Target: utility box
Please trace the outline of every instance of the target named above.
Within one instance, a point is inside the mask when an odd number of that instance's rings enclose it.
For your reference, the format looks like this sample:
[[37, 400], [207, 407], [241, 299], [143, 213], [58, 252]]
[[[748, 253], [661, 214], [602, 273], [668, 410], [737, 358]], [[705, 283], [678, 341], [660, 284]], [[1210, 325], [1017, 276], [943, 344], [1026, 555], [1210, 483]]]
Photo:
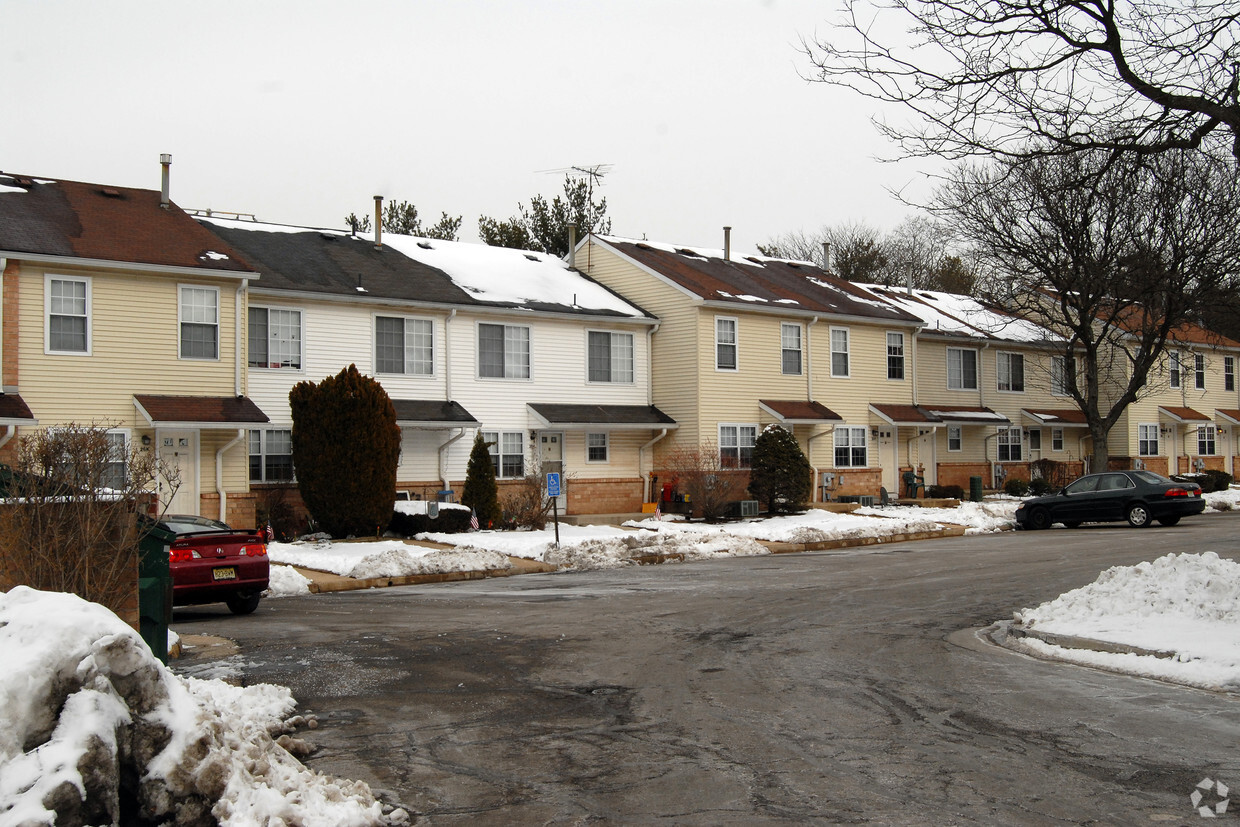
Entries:
[[139, 593], [139, 629], [142, 637], [157, 658], [166, 665], [168, 660], [168, 629], [172, 618], [173, 590], [169, 561], [169, 548], [178, 535], [144, 519], [143, 526], [145, 532], [139, 543], [140, 552], [138, 585]]

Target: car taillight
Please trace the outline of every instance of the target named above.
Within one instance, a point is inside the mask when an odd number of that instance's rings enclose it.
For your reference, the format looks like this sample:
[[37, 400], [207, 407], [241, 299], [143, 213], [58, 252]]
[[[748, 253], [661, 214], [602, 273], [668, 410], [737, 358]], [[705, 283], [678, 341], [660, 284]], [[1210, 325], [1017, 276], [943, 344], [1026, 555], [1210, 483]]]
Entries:
[[266, 556], [267, 552], [265, 545], [258, 544], [260, 545], [250, 545], [242, 546], [240, 550], [240, 555], [257, 557]]
[[172, 547], [170, 550], [170, 562], [179, 563], [202, 557], [197, 551], [187, 547]]
[[1191, 496], [1189, 490], [1182, 488], [1171, 488], [1165, 492], [1164, 496], [1169, 497], [1186, 497]]

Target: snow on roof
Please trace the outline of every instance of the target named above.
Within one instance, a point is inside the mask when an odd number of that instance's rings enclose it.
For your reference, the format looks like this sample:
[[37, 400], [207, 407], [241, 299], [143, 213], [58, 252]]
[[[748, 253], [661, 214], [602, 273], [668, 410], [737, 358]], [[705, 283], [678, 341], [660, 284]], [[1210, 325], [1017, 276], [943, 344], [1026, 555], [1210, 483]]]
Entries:
[[636, 239], [618, 236], [598, 235], [595, 237], [604, 241], [642, 245], [660, 251], [706, 259], [712, 258], [762, 266], [769, 262], [776, 263], [792, 263], [815, 267], [814, 263], [793, 259], [784, 259], [765, 256], [755, 252], [747, 252], [734, 247], [730, 249], [726, 260], [723, 249], [669, 244], [640, 239]]
[[903, 288], [858, 283], [857, 286], [887, 302], [923, 319], [926, 332], [942, 332], [1001, 339], [1018, 342], [1040, 342], [1059, 338], [1046, 329], [1032, 323], [987, 307], [972, 297], [939, 291], [919, 290], [908, 291]]
[[11, 186], [0, 183], [0, 193], [27, 193], [28, 189], [21, 187]]

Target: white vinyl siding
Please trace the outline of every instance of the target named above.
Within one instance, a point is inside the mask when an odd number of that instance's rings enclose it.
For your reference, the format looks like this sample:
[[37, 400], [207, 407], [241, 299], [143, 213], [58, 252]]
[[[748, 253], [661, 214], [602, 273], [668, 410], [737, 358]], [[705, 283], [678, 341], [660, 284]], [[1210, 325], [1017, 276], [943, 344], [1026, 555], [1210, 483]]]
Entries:
[[948, 388], [952, 390], [978, 390], [977, 362], [978, 352], [972, 349], [946, 348], [948, 383]]
[[268, 369], [284, 369], [299, 370], [302, 366], [302, 315], [300, 310], [250, 306], [249, 310], [248, 343], [248, 363], [250, 367]]
[[376, 374], [404, 374], [416, 376], [430, 376], [434, 374], [434, 339], [433, 322], [427, 319], [375, 316], [375, 344]]
[[478, 366], [479, 376], [484, 378], [529, 379], [531, 375], [530, 354], [530, 327], [522, 326], [479, 323], [478, 328]]
[[47, 275], [45, 279], [45, 353], [53, 354], [91, 355], [91, 283], [89, 278]]
[[214, 287], [183, 286], [179, 286], [179, 355], [181, 359], [219, 360], [219, 289]]
[[830, 331], [831, 355], [831, 377], [846, 378], [850, 376], [850, 332], [848, 328], [833, 328]]
[[589, 382], [616, 383], [632, 383], [634, 379], [634, 345], [633, 334], [629, 333], [590, 331], [588, 335], [588, 346], [587, 366]]
[[868, 466], [867, 436], [867, 429], [863, 427], [836, 426], [834, 430], [834, 467], [839, 468], [860, 468]]
[[738, 324], [737, 319], [729, 317], [715, 317], [715, 335], [716, 369], [733, 371], [738, 369]]

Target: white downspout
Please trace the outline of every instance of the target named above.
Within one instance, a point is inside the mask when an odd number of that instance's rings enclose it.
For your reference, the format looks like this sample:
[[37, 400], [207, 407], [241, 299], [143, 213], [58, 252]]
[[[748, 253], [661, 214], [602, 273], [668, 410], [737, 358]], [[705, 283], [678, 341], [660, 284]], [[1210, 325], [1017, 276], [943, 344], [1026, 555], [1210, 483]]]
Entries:
[[1093, 469], [1089, 469], [1085, 460], [1084, 444], [1085, 440], [1090, 438], [1090, 434], [1087, 432], [1078, 439], [1078, 451], [1082, 461], [1083, 473], [1091, 473]]
[[659, 434], [639, 448], [639, 475], [645, 480], [644, 487], [646, 492], [650, 492], [650, 472], [642, 470], [644, 466], [644, 460], [645, 452], [668, 434], [669, 429], [663, 428]]
[[446, 457], [448, 449], [465, 435], [466, 430], [463, 426], [456, 435], [450, 438], [439, 447], [439, 469], [442, 485], [442, 490], [446, 490], [450, 489], [449, 481], [446, 469]]
[[[812, 448], [811, 443], [818, 438], [833, 433], [835, 425], [831, 425], [824, 431], [809, 436], [806, 441], [807, 455], [812, 457]], [[819, 466], [813, 466], [813, 488], [811, 498], [811, 502], [819, 502], [818, 496], [819, 484]]]
[[[0, 448], [2, 448], [9, 442], [16, 432], [16, 426], [10, 425], [6, 427], [5, 432], [1, 438], [0, 436]], [[2, 272], [2, 266], [0, 266], [0, 272]], [[1, 258], [0, 261], [4, 261]]]
[[647, 405], [653, 405], [653, 335], [661, 328], [661, 323], [657, 323], [647, 330]]
[[[812, 352], [812, 327], [817, 324], [819, 320], [819, 316], [814, 316], [807, 325], [806, 330], [806, 341], [805, 345], [806, 351], [807, 398], [807, 401], [814, 402], [813, 389]], [[816, 486], [816, 478], [815, 479], [815, 488]]]
[[242, 378], [243, 364], [242, 360], [243, 352], [242, 339], [243, 317], [245, 298], [248, 288], [248, 279], [242, 279], [241, 284], [237, 289], [235, 301], [235, 336], [234, 340], [235, 360], [235, 396], [239, 397], [243, 395]]
[[[7, 258], [0, 256], [0, 300], [1, 302], [4, 294], [3, 289], [3, 279], [4, 273], [7, 267]], [[3, 336], [0, 336], [0, 364], [2, 364], [3, 350]], [[3, 320], [3, 315], [0, 311], [0, 332], [2, 332]], [[4, 442], [0, 442], [0, 447], [2, 447]], [[4, 441], [7, 442], [7, 437]]]
[[227, 522], [226, 500], [227, 496], [223, 482], [223, 454], [237, 444], [245, 439], [247, 434], [246, 429], [238, 429], [237, 436], [216, 451], [215, 461], [216, 481], [216, 489], [220, 499], [219, 514], [220, 521]]
[[445, 401], [452, 402], [452, 368], [450, 324], [457, 314], [457, 309], [453, 308], [445, 319], [444, 326], [445, 331], [444, 336], [445, 341], [444, 345], [445, 363]]

